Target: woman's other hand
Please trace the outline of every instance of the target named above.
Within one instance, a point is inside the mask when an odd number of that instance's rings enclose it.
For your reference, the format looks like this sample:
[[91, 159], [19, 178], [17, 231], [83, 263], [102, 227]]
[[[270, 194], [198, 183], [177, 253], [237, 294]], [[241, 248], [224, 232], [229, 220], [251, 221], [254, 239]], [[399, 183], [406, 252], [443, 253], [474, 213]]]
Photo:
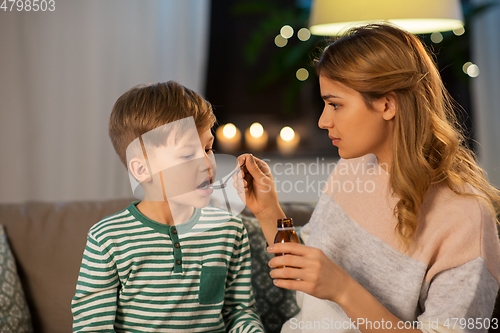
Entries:
[[301, 291], [315, 297], [340, 303], [349, 283], [353, 280], [343, 269], [327, 257], [321, 250], [301, 244], [291, 243], [280, 243], [268, 248], [268, 252], [273, 253], [286, 253], [282, 256], [275, 257], [269, 261], [269, 267], [274, 268], [269, 275], [274, 279], [274, 285], [283, 288]]

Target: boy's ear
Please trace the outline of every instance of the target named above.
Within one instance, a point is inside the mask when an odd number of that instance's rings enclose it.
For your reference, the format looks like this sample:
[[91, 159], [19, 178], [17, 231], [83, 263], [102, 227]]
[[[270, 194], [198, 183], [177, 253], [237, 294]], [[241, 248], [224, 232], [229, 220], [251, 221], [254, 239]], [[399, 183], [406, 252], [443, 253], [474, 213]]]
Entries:
[[128, 166], [131, 173], [137, 180], [140, 183], [149, 182], [153, 179], [152, 178], [147, 167], [146, 162], [144, 159], [134, 158], [132, 158], [129, 162]]

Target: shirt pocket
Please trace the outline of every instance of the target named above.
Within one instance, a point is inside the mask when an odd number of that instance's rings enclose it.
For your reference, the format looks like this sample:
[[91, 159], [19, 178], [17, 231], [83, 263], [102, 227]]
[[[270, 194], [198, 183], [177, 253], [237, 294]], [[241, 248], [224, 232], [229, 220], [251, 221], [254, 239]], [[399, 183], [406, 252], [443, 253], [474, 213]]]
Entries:
[[201, 274], [200, 279], [199, 302], [201, 304], [214, 304], [222, 302], [224, 299], [225, 289], [227, 270], [226, 266], [202, 266]]

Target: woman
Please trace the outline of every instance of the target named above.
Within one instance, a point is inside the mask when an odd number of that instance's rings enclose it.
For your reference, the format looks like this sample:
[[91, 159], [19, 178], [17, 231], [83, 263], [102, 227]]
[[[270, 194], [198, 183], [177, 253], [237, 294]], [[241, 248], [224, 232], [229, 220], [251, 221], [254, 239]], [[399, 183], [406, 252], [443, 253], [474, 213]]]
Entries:
[[[391, 331], [436, 332], [486, 331], [485, 327], [500, 325], [497, 320], [490, 321], [500, 278], [500, 248], [496, 228], [496, 214], [500, 206], [499, 192], [488, 183], [472, 152], [466, 148], [452, 109], [452, 102], [445, 89], [436, 66], [418, 38], [398, 28], [381, 23], [353, 29], [325, 49], [316, 66], [325, 107], [319, 121], [319, 127], [327, 131], [341, 158], [330, 178], [308, 224], [302, 228], [300, 236], [305, 245], [289, 243], [271, 245], [268, 252], [289, 254], [270, 259], [271, 275], [276, 286], [299, 291], [297, 297], [301, 312], [284, 325], [283, 331], [387, 332]], [[270, 170], [265, 162], [247, 154], [239, 157], [240, 163], [246, 160], [247, 172], [242, 186], [235, 185], [239, 192], [246, 195], [246, 203], [259, 220], [268, 243], [272, 244], [276, 229], [276, 220], [285, 216], [279, 205]]]

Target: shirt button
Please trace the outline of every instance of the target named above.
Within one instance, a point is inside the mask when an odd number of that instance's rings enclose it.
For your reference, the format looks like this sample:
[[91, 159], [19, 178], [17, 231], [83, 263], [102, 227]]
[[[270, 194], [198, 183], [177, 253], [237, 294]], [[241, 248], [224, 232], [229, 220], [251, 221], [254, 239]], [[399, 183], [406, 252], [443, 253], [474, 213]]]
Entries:
[[179, 259], [177, 259], [176, 262], [177, 265], [181, 265], [182, 261]]
[[177, 232], [176, 228], [173, 228], [172, 230], [172, 234], [176, 235], [177, 233]]
[[180, 244], [178, 242], [173, 245], [177, 248], [180, 248]]

